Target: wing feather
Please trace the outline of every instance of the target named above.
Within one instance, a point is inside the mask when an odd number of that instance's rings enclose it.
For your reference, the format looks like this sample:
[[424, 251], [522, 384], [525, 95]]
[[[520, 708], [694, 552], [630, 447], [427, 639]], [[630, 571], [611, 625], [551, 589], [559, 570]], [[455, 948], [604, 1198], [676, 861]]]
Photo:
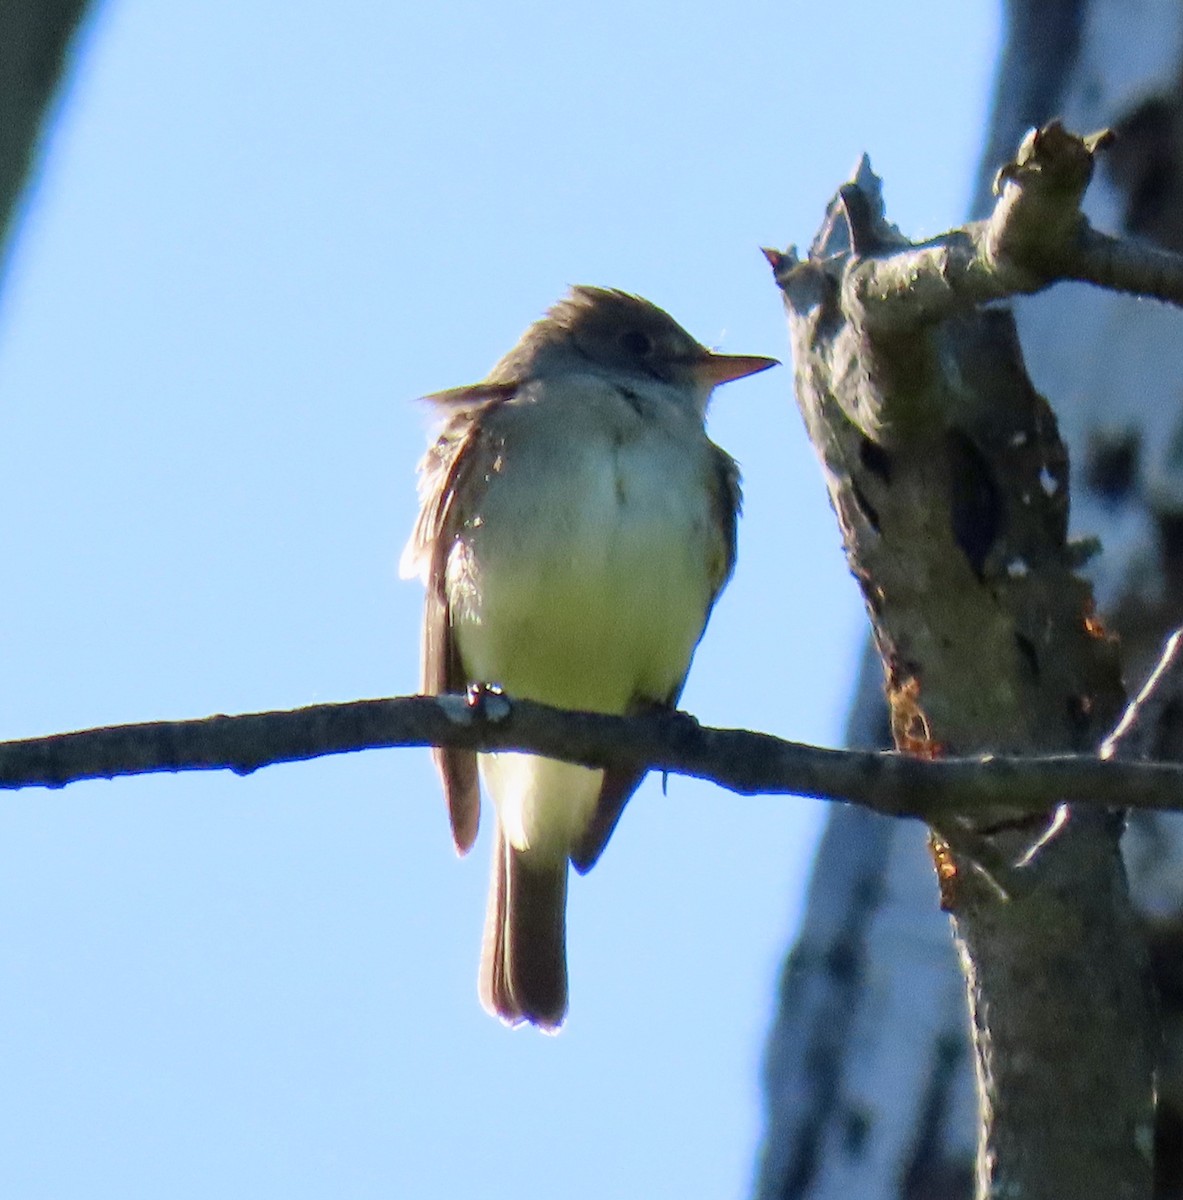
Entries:
[[[467, 494], [465, 483], [485, 464], [481, 417], [488, 409], [513, 395], [518, 385], [487, 383], [436, 394], [425, 398], [447, 412], [446, 424], [420, 464], [420, 513], [400, 564], [403, 575], [420, 575], [426, 587], [421, 644], [421, 687], [425, 694], [462, 693], [468, 685], [454, 637], [446, 581], [447, 557], [466, 516], [460, 498]], [[456, 848], [463, 855], [472, 847], [478, 831], [480, 803], [476, 753], [449, 748], [434, 748], [432, 752], [443, 786]]]

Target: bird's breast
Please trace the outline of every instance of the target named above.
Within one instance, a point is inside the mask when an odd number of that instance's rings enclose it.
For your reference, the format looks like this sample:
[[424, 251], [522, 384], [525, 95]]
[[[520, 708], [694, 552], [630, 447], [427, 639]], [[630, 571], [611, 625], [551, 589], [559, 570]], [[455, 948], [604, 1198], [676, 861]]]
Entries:
[[447, 583], [461, 658], [471, 680], [500, 683], [512, 693], [562, 706], [621, 713], [636, 698], [666, 700], [684, 679], [719, 579], [727, 532], [720, 528], [713, 491], [711, 447], [701, 430], [657, 427], [618, 407], [593, 420], [585, 410], [566, 423], [536, 407], [531, 421], [510, 422], [484, 482], [483, 494], [450, 552]]

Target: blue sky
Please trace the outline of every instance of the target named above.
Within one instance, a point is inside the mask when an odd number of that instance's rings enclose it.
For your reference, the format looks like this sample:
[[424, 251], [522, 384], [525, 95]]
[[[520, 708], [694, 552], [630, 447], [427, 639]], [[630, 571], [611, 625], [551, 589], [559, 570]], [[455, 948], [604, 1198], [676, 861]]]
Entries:
[[[733, 353], [787, 354], [782, 311], [758, 246], [809, 241], [830, 195], [865, 148], [885, 181], [890, 217], [916, 237], [959, 221], [968, 198], [998, 37], [994, 2], [941, 3], [851, 4], [824, 13], [799, 1], [572, 6], [505, 0], [401, 6], [107, 1], [89, 25], [9, 258], [0, 314], [0, 553], [9, 565], [0, 604], [0, 730], [9, 738], [133, 720], [187, 717], [410, 692], [416, 688], [419, 588], [397, 578], [397, 557], [414, 516], [413, 471], [427, 432], [416, 395], [475, 380], [571, 282], [625, 287], [660, 303], [703, 341]], [[488, 834], [458, 862], [426, 752], [379, 752], [233, 776], [152, 777], [0, 798], [0, 1194], [33, 1198], [327, 1197], [740, 1196], [746, 1189], [759, 1133], [759, 1063], [782, 953], [797, 921], [819, 810], [803, 800], [740, 798], [684, 779], [644, 785], [597, 869], [571, 887], [571, 1019], [559, 1038], [503, 1029], [477, 1006], [475, 976], [487, 876]], [[738, 572], [701, 647], [682, 703], [703, 720], [834, 744], [864, 620], [783, 368], [721, 390], [709, 430], [744, 466], [746, 499]]]

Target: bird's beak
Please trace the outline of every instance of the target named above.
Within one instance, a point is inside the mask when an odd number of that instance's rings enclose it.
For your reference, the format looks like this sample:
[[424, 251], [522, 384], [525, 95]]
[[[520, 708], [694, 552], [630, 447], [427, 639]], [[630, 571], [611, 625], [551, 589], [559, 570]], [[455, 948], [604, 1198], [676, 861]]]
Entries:
[[779, 360], [761, 356], [725, 355], [707, 351], [695, 364], [694, 372], [699, 381], [713, 387], [763, 371], [779, 364]]

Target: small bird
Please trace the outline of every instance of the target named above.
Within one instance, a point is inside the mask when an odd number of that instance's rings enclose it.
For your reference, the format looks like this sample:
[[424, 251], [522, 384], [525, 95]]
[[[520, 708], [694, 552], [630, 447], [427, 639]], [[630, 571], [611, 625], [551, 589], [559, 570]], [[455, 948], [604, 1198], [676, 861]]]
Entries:
[[[712, 607], [734, 568], [740, 490], [737, 464], [704, 433], [706, 407], [715, 386], [775, 366], [774, 358], [717, 354], [702, 346], [658, 306], [621, 291], [579, 286], [532, 325], [482, 382], [428, 396], [445, 421], [420, 466], [421, 511], [401, 563], [403, 576], [418, 575], [427, 587], [422, 639], [422, 689], [429, 694], [464, 691], [472, 684], [498, 685], [514, 696], [565, 708], [621, 715], [675, 707]], [[492, 874], [479, 977], [481, 1004], [511, 1026], [527, 1021], [556, 1032], [568, 1009], [565, 909], [569, 861], [582, 874], [596, 862], [644, 771], [596, 770], [522, 753], [483, 754], [443, 748], [434, 750], [459, 854], [467, 853], [476, 838], [479, 813], [478, 767], [497, 814]]]

